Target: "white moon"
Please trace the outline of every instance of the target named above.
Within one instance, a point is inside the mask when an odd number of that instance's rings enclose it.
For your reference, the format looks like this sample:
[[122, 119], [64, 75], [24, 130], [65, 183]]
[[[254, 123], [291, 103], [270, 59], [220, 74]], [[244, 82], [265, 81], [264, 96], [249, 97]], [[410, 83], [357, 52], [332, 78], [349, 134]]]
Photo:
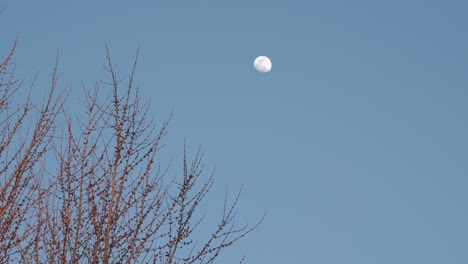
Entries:
[[269, 58], [265, 56], [260, 56], [256, 58], [253, 64], [256, 70], [263, 73], [266, 73], [270, 71], [272, 67], [272, 64]]

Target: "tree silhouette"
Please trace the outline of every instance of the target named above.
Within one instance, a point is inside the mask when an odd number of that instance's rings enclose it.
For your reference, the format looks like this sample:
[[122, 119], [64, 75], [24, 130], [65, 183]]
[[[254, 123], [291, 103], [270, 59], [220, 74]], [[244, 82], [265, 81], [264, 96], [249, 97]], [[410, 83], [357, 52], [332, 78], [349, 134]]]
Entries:
[[[253, 226], [236, 226], [235, 220], [240, 191], [230, 201], [226, 192], [220, 220], [210, 235], [204, 240], [195, 232], [205, 217], [200, 205], [213, 185], [213, 174], [206, 179], [202, 180], [203, 156], [199, 150], [190, 160], [184, 143], [180, 177], [170, 176], [168, 172], [175, 164], [162, 165], [158, 157], [170, 119], [158, 125], [149, 113], [149, 103], [142, 100], [133, 82], [138, 59], [138, 51], [128, 80], [125, 84], [119, 79], [106, 45], [106, 68], [110, 77], [110, 82], [97, 82], [93, 90], [83, 89], [83, 113], [72, 115], [65, 109], [68, 93], [57, 89], [58, 71], [56, 62], [51, 81], [50, 91], [43, 104], [37, 105], [32, 102], [31, 93], [34, 83], [30, 86], [28, 96], [21, 98], [21, 104], [12, 103], [23, 94], [24, 81], [15, 79], [15, 66], [12, 59], [16, 46], [16, 40], [12, 49], [0, 62], [0, 258], [6, 262], [43, 263], [213, 263], [222, 251], [258, 227], [263, 217]], [[102, 86], [111, 87], [111, 91], [102, 98], [103, 91]]]

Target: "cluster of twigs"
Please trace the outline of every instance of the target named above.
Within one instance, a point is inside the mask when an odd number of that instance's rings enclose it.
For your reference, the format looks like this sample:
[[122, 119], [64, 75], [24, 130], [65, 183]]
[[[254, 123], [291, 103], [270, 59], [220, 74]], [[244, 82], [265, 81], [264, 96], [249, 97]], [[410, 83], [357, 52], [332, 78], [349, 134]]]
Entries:
[[[94, 91], [84, 90], [84, 113], [71, 116], [64, 107], [67, 97], [67, 93], [57, 91], [57, 66], [53, 71], [50, 92], [42, 105], [34, 105], [29, 94], [18, 106], [13, 103], [23, 91], [24, 82], [14, 78], [15, 65], [11, 62], [16, 46], [16, 41], [9, 54], [0, 60], [0, 259], [5, 262], [44, 263], [213, 263], [221, 251], [255, 229], [261, 222], [263, 218], [253, 226], [238, 226], [234, 223], [240, 191], [231, 203], [226, 196], [220, 221], [211, 234], [204, 241], [194, 232], [204, 218], [199, 206], [212, 187], [213, 175], [204, 181], [200, 179], [203, 170], [202, 155], [199, 151], [190, 162], [184, 145], [182, 172], [181, 177], [168, 177], [169, 166], [160, 165], [158, 155], [170, 118], [158, 126], [149, 114], [149, 104], [142, 101], [137, 88], [133, 86], [138, 53], [126, 86], [118, 78], [106, 46], [107, 67], [111, 82], [97, 82]], [[111, 87], [111, 91], [101, 100], [102, 86]]]

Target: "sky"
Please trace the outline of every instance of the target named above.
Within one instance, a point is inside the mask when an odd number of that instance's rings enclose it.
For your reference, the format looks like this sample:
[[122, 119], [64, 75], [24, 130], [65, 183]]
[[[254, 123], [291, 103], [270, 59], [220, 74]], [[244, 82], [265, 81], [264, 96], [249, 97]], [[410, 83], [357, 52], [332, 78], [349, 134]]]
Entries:
[[[135, 79], [144, 98], [151, 100], [151, 108], [157, 120], [164, 120], [174, 112], [166, 141], [165, 154], [181, 157], [184, 139], [192, 151], [201, 146], [205, 154], [206, 176], [215, 168], [215, 186], [204, 207], [209, 218], [218, 219], [226, 184], [233, 195], [242, 185], [244, 189], [238, 211], [238, 224], [253, 223], [267, 211], [267, 218], [257, 230], [226, 251], [217, 263], [237, 263], [245, 255], [245, 263], [404, 264], [468, 263], [468, 33], [468, 2], [460, 0], [353, 0], [273, 0], [79, 1], [24, 1], [0, 0], [0, 5], [4, 10], [0, 17], [0, 52], [3, 56], [17, 37], [18, 43], [15, 58], [18, 75], [30, 80], [39, 72], [38, 82], [33, 93], [39, 95], [47, 91], [53, 64], [58, 53], [62, 85], [71, 84], [70, 109], [75, 110], [83, 85], [92, 89], [97, 78], [106, 79], [104, 46], [108, 45], [121, 77], [129, 74], [138, 46], [141, 51]], [[269, 56], [274, 67], [264, 75], [253, 68], [253, 60], [260, 55]]]

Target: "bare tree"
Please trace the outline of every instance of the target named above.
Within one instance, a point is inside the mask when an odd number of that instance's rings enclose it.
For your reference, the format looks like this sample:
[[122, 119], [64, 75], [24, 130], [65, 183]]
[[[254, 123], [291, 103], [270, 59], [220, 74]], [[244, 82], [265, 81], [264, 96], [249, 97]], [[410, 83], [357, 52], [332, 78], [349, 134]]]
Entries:
[[[110, 77], [110, 82], [98, 82], [92, 91], [83, 88], [84, 94], [83, 105], [84, 113], [73, 115], [64, 110], [65, 93], [56, 93], [57, 75], [57, 66], [53, 73], [50, 93], [41, 107], [34, 106], [28, 96], [25, 103], [14, 109], [9, 103], [25, 82], [13, 79], [14, 66], [11, 61], [15, 46], [0, 65], [0, 87], [2, 91], [0, 110], [2, 114], [0, 152], [0, 259], [33, 263], [213, 263], [222, 251], [258, 227], [263, 217], [253, 226], [237, 226], [235, 220], [240, 190], [229, 203], [227, 191], [219, 222], [208, 237], [197, 234], [196, 229], [206, 217], [199, 206], [213, 186], [213, 174], [203, 181], [203, 156], [200, 149], [190, 161], [184, 143], [180, 176], [171, 176], [169, 172], [176, 164], [161, 164], [159, 156], [171, 117], [159, 125], [149, 113], [149, 103], [142, 100], [134, 81], [138, 52], [127, 83], [119, 79], [106, 46], [106, 68]], [[23, 125], [33, 109], [37, 115], [33, 126], [28, 127]], [[103, 88], [111, 87], [110, 92], [102, 98]], [[45, 163], [44, 158], [55, 160]]]
[[[56, 76], [54, 71], [50, 92], [43, 105], [34, 105], [30, 99], [30, 92], [23, 103], [15, 106], [13, 102], [20, 88], [24, 85], [24, 81], [14, 79], [15, 66], [11, 61], [17, 44], [16, 40], [10, 52], [0, 63], [0, 113], [1, 117], [0, 128], [0, 259], [9, 260], [34, 234], [34, 228], [29, 228], [36, 225], [35, 207], [43, 197], [46, 190], [42, 189], [42, 179], [44, 174], [43, 159], [47, 152], [51, 149], [55, 126], [55, 120], [62, 108], [60, 94], [56, 98], [54, 94], [56, 83]], [[33, 119], [37, 120], [33, 125], [29, 122]], [[34, 113], [39, 114], [33, 117]]]

